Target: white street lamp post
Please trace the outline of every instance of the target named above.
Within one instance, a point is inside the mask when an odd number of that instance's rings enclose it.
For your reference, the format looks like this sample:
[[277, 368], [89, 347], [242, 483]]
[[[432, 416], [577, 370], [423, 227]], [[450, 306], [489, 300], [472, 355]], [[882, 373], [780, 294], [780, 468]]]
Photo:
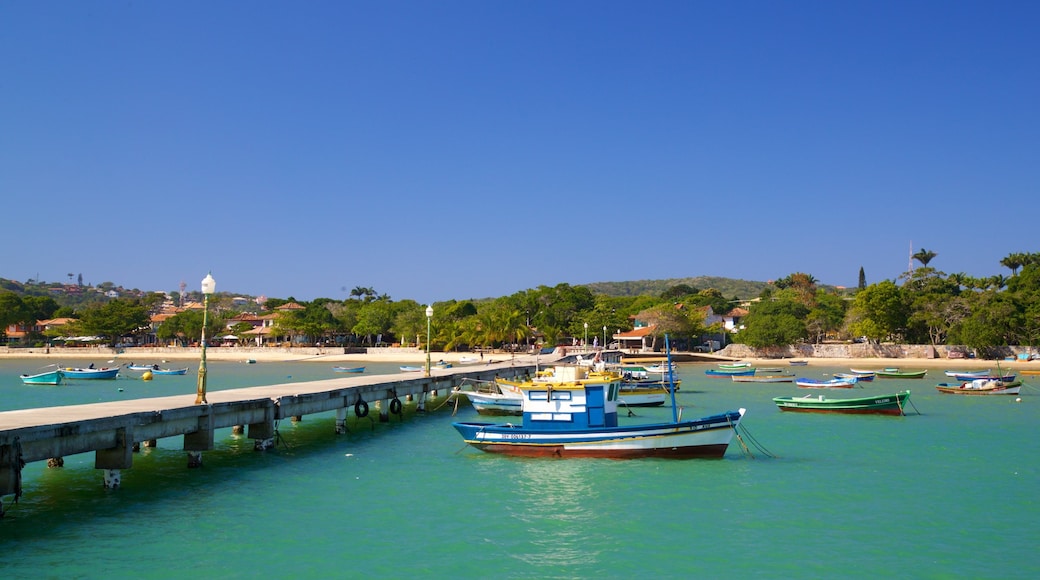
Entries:
[[588, 326], [589, 326], [587, 322], [585, 322], [584, 325], [584, 336], [583, 351], [587, 351], [588, 347], [588, 339], [587, 341], [588, 333]]
[[425, 376], [429, 377], [431, 373], [430, 345], [431, 335], [431, 321], [433, 314], [433, 310], [432, 305], [428, 305], [425, 312], [427, 319], [427, 331], [426, 354], [426, 359]]
[[206, 361], [206, 328], [208, 321], [208, 302], [209, 298], [215, 291], [215, 280], [209, 272], [206, 277], [202, 280], [201, 286], [204, 297], [204, 317], [201, 335], [201, 356], [200, 365], [198, 370], [197, 391], [197, 397], [194, 404], [208, 404], [206, 397], [207, 372]]

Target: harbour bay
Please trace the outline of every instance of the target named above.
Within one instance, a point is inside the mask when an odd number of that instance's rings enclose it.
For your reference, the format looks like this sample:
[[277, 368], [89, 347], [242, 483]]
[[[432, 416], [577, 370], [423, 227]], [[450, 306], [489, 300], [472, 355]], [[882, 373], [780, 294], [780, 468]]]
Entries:
[[[35, 462], [24, 469], [25, 494], [0, 523], [0, 542], [11, 556], [0, 561], [4, 578], [128, 576], [181, 577], [193, 572], [219, 578], [288, 574], [306, 577], [341, 575], [569, 578], [687, 577], [698, 574], [810, 577], [874, 577], [883, 574], [917, 577], [1035, 577], [1040, 571], [1028, 548], [1039, 538], [1034, 524], [1040, 511], [1031, 495], [1040, 483], [1040, 445], [1034, 436], [1039, 392], [1029, 379], [1020, 397], [959, 397], [935, 393], [942, 372], [931, 371], [923, 380], [880, 380], [856, 390], [857, 395], [911, 389], [913, 405], [907, 417], [800, 415], [779, 412], [770, 398], [806, 392], [789, 384], [739, 384], [703, 376], [704, 365], [680, 365], [680, 404], [688, 418], [746, 406], [745, 435], [755, 458], [745, 456], [735, 441], [724, 459], [715, 461], [513, 459], [484, 454], [464, 446], [450, 425], [451, 406], [383, 424], [350, 418], [348, 435], [332, 435], [333, 416], [315, 416], [279, 427], [285, 443], [266, 453], [254, 452], [250, 440], [220, 431], [202, 469], [189, 470], [176, 437], [140, 452], [119, 490], [104, 490], [90, 454], [69, 457], [60, 470]], [[16, 377], [36, 361], [0, 360], [0, 410], [194, 392], [194, 376], [85, 382], [61, 387], [26, 387]], [[210, 364], [210, 389], [332, 378], [330, 364], [299, 363]], [[794, 372], [818, 378], [847, 368], [809, 366]], [[670, 408], [637, 409], [638, 420], [666, 419]], [[398, 365], [378, 362], [365, 372], [394, 373]], [[456, 417], [471, 421], [478, 416], [463, 402]], [[751, 437], [777, 457], [770, 457], [751, 444]]]

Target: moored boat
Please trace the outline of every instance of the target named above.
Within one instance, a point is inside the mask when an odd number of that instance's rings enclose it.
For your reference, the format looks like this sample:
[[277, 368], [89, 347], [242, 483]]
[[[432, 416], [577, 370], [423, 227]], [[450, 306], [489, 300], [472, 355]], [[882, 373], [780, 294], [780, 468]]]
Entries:
[[803, 388], [851, 388], [855, 387], [858, 381], [854, 376], [849, 378], [839, 379], [821, 380], [809, 378], [798, 378], [794, 381], [797, 386]]
[[935, 388], [941, 393], [948, 394], [971, 395], [1019, 395], [1022, 383], [1021, 381], [1004, 382], [1004, 381], [985, 379], [974, 379], [974, 380], [958, 383], [940, 383]]
[[754, 368], [744, 368], [740, 369], [706, 369], [704, 374], [710, 377], [722, 377], [745, 376], [750, 376], [755, 375], [756, 371]]
[[352, 373], [357, 374], [362, 373], [366, 370], [364, 366], [356, 367], [352, 367], [334, 366], [333, 369], [334, 372], [343, 373]]
[[522, 415], [522, 395], [509, 384], [495, 381], [474, 381], [470, 389], [457, 388], [452, 391], [453, 396], [466, 396], [471, 404], [478, 413], [484, 415]]
[[151, 371], [153, 375], [184, 375], [188, 372], [188, 367], [177, 369], [166, 369], [162, 368], [152, 369]]
[[737, 376], [735, 375], [731, 377], [732, 382], [747, 383], [781, 383], [785, 382], [789, 383], [794, 381], [795, 377], [792, 375], [765, 375]]
[[873, 373], [835, 373], [833, 376], [838, 379], [844, 379], [855, 378], [859, 382], [870, 382], [874, 380], [875, 374]]
[[902, 370], [898, 368], [886, 368], [874, 371], [876, 377], [881, 378], [910, 379], [922, 379], [926, 374], [928, 370]]
[[717, 366], [721, 369], [737, 369], [748, 368], [752, 366], [752, 363], [748, 362], [736, 362], [734, 363], [719, 363]]
[[948, 377], [954, 378], [961, 377], [984, 377], [990, 375], [991, 371], [989, 368], [984, 370], [969, 371], [953, 370], [948, 370], [943, 373]]
[[409, 366], [400, 366], [399, 369], [402, 372], [420, 372], [424, 371], [424, 367], [418, 366]]
[[1022, 369], [1018, 371], [1018, 372], [1023, 375], [1040, 375], [1040, 369]]
[[629, 407], [639, 407], [660, 406], [664, 404], [669, 394], [669, 390], [666, 383], [660, 381], [650, 382], [622, 383], [619, 395], [619, 403], [624, 406]]
[[789, 360], [788, 362], [790, 366], [806, 366], [808, 365], [808, 361], [806, 360]]
[[49, 371], [33, 374], [24, 374], [20, 375], [23, 384], [32, 385], [61, 385], [64, 375], [62, 369], [55, 369]]
[[486, 452], [529, 457], [591, 457], [616, 459], [651, 457], [676, 458], [722, 458], [746, 410], [730, 411], [693, 420], [681, 420], [674, 402], [673, 389], [672, 422], [622, 425], [617, 422], [621, 374], [601, 373], [591, 376], [586, 367], [555, 367], [552, 381], [529, 380], [518, 383], [522, 396], [522, 425], [467, 422], [452, 423], [468, 445]]
[[897, 393], [868, 397], [844, 399], [830, 399], [822, 395], [810, 395], [802, 397], [787, 396], [773, 398], [774, 402], [781, 411], [847, 414], [867, 414], [904, 415], [904, 408], [910, 397], [910, 390]]
[[965, 382], [976, 380], [1000, 381], [1008, 383], [1012, 382], [1016, 379], [1016, 375], [1012, 374], [1006, 375], [1000, 375], [1002, 376], [988, 374], [984, 375], [967, 375], [959, 374], [952, 377], [958, 381]]
[[83, 379], [115, 379], [121, 367], [84, 368], [67, 367], [61, 369], [66, 378]]

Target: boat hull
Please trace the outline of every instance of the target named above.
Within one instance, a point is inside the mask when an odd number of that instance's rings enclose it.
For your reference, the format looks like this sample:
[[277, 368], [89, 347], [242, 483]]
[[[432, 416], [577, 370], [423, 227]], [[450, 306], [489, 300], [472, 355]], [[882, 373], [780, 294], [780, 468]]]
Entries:
[[479, 414], [486, 415], [522, 415], [522, 407], [523, 399], [515, 396], [492, 393], [483, 393], [460, 391], [461, 394], [465, 394], [474, 408]]
[[1020, 394], [1021, 382], [1014, 382], [1010, 383], [1005, 383], [1000, 386], [988, 387], [978, 387], [966, 386], [971, 383], [954, 384], [946, 383], [937, 384], [936, 389], [941, 393], [948, 394], [981, 396], [986, 395], [1016, 395]]
[[898, 379], [922, 379], [926, 374], [928, 370], [916, 371], [895, 371], [880, 370], [874, 371], [876, 378]]
[[904, 415], [905, 404], [909, 399], [910, 391], [895, 394], [855, 399], [827, 399], [822, 396], [817, 398], [807, 397], [779, 397], [772, 399], [781, 411], [813, 413], [860, 414]]
[[79, 379], [115, 379], [120, 369], [117, 367], [115, 368], [89, 369], [69, 368], [61, 369], [66, 378]]
[[732, 382], [749, 383], [790, 383], [794, 381], [796, 377], [783, 375], [767, 375], [763, 376], [732, 376]]
[[822, 381], [814, 379], [800, 378], [794, 381], [799, 388], [851, 388], [855, 387], [858, 381], [854, 379], [849, 380], [837, 379]]
[[526, 429], [520, 426], [480, 423], [452, 423], [469, 445], [486, 452], [525, 457], [591, 458], [631, 459], [652, 457], [681, 459], [690, 458], [720, 458], [724, 456], [745, 410], [741, 409], [692, 421], [573, 430], [555, 430], [549, 431]]
[[165, 369], [153, 370], [151, 371], [153, 375], [186, 375], [188, 368], [184, 368], [182, 369]]
[[29, 385], [48, 385], [52, 386], [62, 384], [63, 372], [58, 370], [32, 375], [21, 375], [20, 377], [23, 383]]
[[343, 373], [352, 373], [356, 374], [363, 373], [366, 367], [333, 367], [334, 372]]
[[723, 378], [738, 376], [752, 376], [756, 373], [755, 369], [739, 369], [725, 370], [707, 369], [704, 374], [710, 377]]

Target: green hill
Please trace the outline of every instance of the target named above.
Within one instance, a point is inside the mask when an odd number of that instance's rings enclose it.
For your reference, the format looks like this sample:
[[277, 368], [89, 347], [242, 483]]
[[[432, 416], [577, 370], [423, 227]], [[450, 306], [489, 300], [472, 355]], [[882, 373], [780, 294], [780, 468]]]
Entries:
[[659, 295], [670, 288], [678, 285], [683, 284], [702, 290], [713, 288], [730, 298], [749, 299], [757, 297], [769, 284], [765, 282], [751, 281], [709, 276], [699, 276], [695, 277], [660, 280], [645, 280], [618, 282], [598, 282], [581, 285], [588, 288], [595, 293], [610, 296], [622, 296]]

